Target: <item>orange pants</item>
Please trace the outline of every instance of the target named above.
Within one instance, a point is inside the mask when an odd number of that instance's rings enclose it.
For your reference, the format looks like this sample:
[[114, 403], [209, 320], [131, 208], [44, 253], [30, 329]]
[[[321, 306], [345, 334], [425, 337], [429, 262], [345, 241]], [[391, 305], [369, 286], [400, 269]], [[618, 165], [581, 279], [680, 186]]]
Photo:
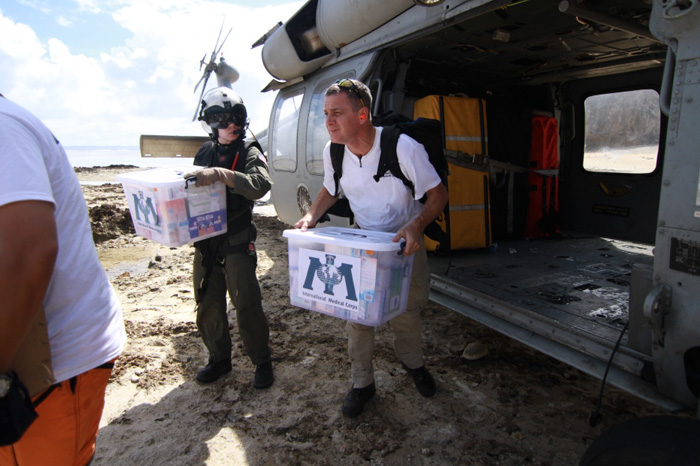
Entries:
[[[0, 448], [0, 466], [37, 466], [44, 465], [67, 466], [86, 466], [91, 460], [95, 451], [95, 444], [104, 405], [105, 392], [112, 368], [102, 366], [83, 373], [50, 388], [51, 392], [35, 407], [38, 417], [27, 430], [19, 441], [11, 445]], [[45, 392], [33, 397], [34, 402], [44, 396]]]

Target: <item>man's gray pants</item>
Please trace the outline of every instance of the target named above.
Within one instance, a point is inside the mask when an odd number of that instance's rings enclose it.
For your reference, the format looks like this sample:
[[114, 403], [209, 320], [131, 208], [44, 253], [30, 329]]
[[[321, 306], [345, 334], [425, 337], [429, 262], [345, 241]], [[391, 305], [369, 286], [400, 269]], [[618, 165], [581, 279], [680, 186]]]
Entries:
[[[428, 301], [429, 293], [429, 276], [430, 272], [427, 261], [427, 255], [424, 245], [415, 253], [407, 310], [403, 313], [389, 321], [394, 335], [393, 346], [398, 357], [410, 370], [423, 366], [422, 335], [422, 323], [420, 312]], [[374, 377], [372, 360], [374, 348], [374, 327], [348, 321], [347, 325], [348, 339], [348, 352], [351, 362], [351, 375], [354, 388], [363, 388], [373, 383]]]

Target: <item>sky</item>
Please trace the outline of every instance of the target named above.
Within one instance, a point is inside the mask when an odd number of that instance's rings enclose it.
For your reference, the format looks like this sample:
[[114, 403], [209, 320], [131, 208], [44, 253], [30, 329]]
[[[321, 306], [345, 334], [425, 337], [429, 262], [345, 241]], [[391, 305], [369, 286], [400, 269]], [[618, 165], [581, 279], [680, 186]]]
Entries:
[[[209, 62], [223, 24], [222, 38], [231, 30], [219, 54], [238, 71], [241, 78], [231, 86], [244, 100], [251, 122], [250, 127], [255, 133], [266, 128], [275, 92], [260, 93], [273, 78], [266, 71], [261, 59], [262, 46], [252, 49], [251, 45], [277, 23], [288, 19], [306, 2], [285, 0], [241, 0], [219, 1], [182, 0], [6, 0], [0, 3], [0, 93], [38, 116], [66, 147], [91, 146], [138, 146], [140, 134], [206, 136], [200, 122], [192, 120], [203, 86], [193, 91], [204, 70], [199, 64], [203, 57]], [[216, 75], [212, 72], [206, 90], [216, 87]]]

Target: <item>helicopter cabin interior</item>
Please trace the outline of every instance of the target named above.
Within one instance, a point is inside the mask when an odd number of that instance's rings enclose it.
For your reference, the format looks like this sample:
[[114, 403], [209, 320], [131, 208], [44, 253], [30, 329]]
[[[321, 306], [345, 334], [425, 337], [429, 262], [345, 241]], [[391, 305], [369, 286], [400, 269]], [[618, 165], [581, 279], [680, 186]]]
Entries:
[[[322, 148], [328, 140], [323, 117], [323, 90], [341, 76], [360, 79], [370, 87], [374, 99], [373, 116], [389, 112], [441, 119], [449, 163], [450, 211], [440, 222], [450, 233], [451, 245], [429, 244], [432, 279], [432, 299], [599, 378], [612, 354], [616, 353], [609, 381], [656, 403], [651, 352], [651, 331], [642, 316], [642, 301], [650, 286], [663, 166], [666, 119], [658, 107], [667, 47], [649, 32], [651, 2], [587, 0], [583, 3], [544, 0], [489, 2], [374, 49], [344, 59], [336, 58], [302, 80], [291, 81], [279, 93], [270, 123], [270, 168], [276, 183], [272, 195], [280, 218], [291, 225], [299, 218], [320, 187], [309, 180], [322, 174]], [[304, 188], [291, 197], [285, 184], [276, 181], [299, 170]]]

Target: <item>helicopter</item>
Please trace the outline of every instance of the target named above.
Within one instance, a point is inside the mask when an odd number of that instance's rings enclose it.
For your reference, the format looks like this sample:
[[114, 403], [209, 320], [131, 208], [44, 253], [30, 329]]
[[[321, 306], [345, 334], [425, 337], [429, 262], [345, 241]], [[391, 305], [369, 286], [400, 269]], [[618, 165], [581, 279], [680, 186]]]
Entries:
[[[588, 420], [593, 427], [600, 419], [603, 386], [610, 384], [675, 413], [690, 410], [700, 417], [700, 200], [697, 121], [700, 117], [700, 3], [680, 0], [567, 1], [447, 0], [310, 0], [262, 42], [262, 60], [272, 79], [262, 90], [277, 92], [268, 127], [268, 162], [273, 183], [272, 198], [279, 219], [291, 226], [305, 214], [323, 184], [323, 151], [329, 139], [324, 123], [324, 91], [343, 77], [362, 81], [371, 90], [373, 120], [389, 113], [440, 120], [443, 126], [443, 148], [451, 167], [447, 183], [450, 198], [447, 248], [427, 244], [431, 269], [431, 300], [601, 380], [601, 399]], [[597, 439], [580, 464], [696, 464], [700, 451], [690, 439], [700, 435], [700, 420], [679, 416], [663, 416], [658, 419], [640, 418]], [[331, 222], [318, 225], [350, 226], [347, 217], [330, 215]]]

